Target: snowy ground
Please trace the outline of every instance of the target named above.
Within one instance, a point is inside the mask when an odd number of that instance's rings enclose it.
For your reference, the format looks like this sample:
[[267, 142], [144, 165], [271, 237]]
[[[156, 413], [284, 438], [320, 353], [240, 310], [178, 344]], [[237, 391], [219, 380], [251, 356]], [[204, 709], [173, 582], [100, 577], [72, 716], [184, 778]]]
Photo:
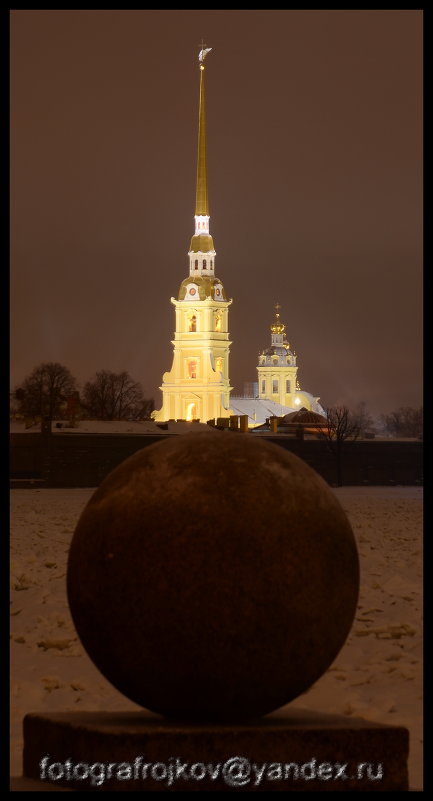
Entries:
[[[182, 421], [166, 423], [167, 429], [161, 429], [157, 423], [151, 420], [143, 421], [114, 421], [80, 420], [73, 427], [66, 421], [52, 421], [52, 434], [85, 434], [89, 433], [98, 434], [149, 434], [165, 436], [169, 433], [183, 434], [191, 431], [198, 432], [209, 431], [211, 432], [215, 430], [206, 424], [195, 421]], [[36, 423], [27, 429], [23, 421], [11, 421], [9, 426], [10, 433], [38, 433], [41, 429], [40, 423]]]
[[[153, 420], [139, 421], [114, 421], [78, 420], [72, 428], [67, 420], [61, 421], [52, 421], [52, 434], [85, 434], [89, 433], [100, 434], [151, 434], [164, 436], [168, 433], [182, 434], [194, 431], [213, 431], [214, 429], [206, 423], [194, 421], [179, 421], [166, 423], [168, 429], [162, 429]], [[41, 429], [40, 421], [26, 428], [23, 420], [11, 420], [9, 428], [11, 434], [22, 433], [39, 433]], [[419, 438], [395, 437], [379, 434], [375, 436], [375, 441], [399, 442], [419, 441]], [[306, 434], [307, 438], [311, 437], [316, 439], [316, 434]], [[264, 436], [270, 432], [263, 432]], [[274, 403], [270, 400], [269, 404]], [[255, 436], [260, 433], [256, 432]]]
[[[412, 788], [421, 789], [422, 717], [421, 606], [422, 554], [422, 489], [417, 487], [349, 487], [334, 490], [350, 519], [358, 544], [361, 561], [361, 594], [355, 622], [346, 644], [329, 670], [308, 692], [295, 701], [292, 705], [407, 726], [410, 731], [410, 783]], [[11, 490], [11, 571], [12, 739], [11, 770], [13, 775], [21, 775], [22, 719], [30, 711], [113, 710], [138, 709], [121, 695], [100, 675], [83, 650], [73, 627], [66, 600], [65, 579], [68, 548], [78, 517], [94, 490], [90, 489]]]

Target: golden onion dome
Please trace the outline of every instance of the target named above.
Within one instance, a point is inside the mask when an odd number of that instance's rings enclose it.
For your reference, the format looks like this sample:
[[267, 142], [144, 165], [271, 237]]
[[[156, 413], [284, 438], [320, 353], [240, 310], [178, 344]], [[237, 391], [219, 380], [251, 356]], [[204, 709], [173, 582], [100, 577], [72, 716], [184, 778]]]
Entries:
[[[270, 327], [271, 332], [275, 334], [280, 334], [284, 332], [285, 330], [285, 325], [281, 323], [277, 318], [272, 325]], [[279, 316], [278, 314], [277, 317]]]
[[190, 245], [190, 252], [198, 252], [207, 253], [210, 251], [216, 252], [214, 250], [213, 240], [211, 235], [201, 234], [192, 237]]
[[279, 311], [281, 307], [278, 302], [275, 307], [276, 311], [275, 318], [274, 322], [271, 324], [270, 329], [273, 334], [279, 334], [284, 333], [285, 329], [285, 324], [281, 323]]
[[218, 278], [205, 276], [190, 276], [183, 280], [179, 288], [178, 299], [180, 301], [184, 300], [188, 290], [188, 286], [195, 285], [197, 288], [197, 298], [193, 297], [198, 301], [202, 301], [208, 298], [215, 300], [227, 301], [224, 288], [221, 282]]

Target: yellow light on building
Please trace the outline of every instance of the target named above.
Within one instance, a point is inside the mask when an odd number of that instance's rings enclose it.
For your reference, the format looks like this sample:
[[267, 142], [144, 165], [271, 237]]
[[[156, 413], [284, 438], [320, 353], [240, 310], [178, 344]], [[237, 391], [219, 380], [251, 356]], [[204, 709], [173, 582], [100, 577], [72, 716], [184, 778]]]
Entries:
[[190, 403], [187, 408], [187, 412], [186, 419], [187, 421], [191, 421], [196, 418], [197, 412], [195, 403]]

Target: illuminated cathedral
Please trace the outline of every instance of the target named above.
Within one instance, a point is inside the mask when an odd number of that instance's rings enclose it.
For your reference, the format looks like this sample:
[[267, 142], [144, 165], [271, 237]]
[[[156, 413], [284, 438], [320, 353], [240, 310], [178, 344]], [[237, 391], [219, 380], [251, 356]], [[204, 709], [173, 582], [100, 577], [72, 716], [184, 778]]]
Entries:
[[235, 415], [248, 415], [248, 425], [253, 427], [262, 423], [271, 416], [283, 416], [289, 412], [303, 408], [323, 414], [318, 398], [300, 389], [297, 379], [296, 355], [286, 340], [285, 325], [280, 319], [280, 305], [276, 305], [275, 319], [271, 326], [271, 345], [259, 354], [257, 390], [252, 397], [230, 397], [229, 356], [228, 310], [233, 300], [227, 298], [222, 282], [216, 275], [215, 262], [216, 254], [209, 226], [209, 215], [206, 148], [205, 85], [205, 59], [211, 48], [203, 48], [199, 55], [200, 82], [195, 221], [195, 229], [189, 248], [189, 275], [181, 282], [177, 298], [172, 297], [171, 302], [175, 308], [175, 323], [173, 363], [170, 371], [164, 374], [161, 389], [163, 396], [162, 408], [151, 415], [158, 422], [173, 420], [199, 420], [205, 422]]
[[170, 371], [164, 373], [162, 387], [163, 407], [152, 415], [158, 421], [166, 421], [170, 419], [203, 420], [230, 417], [229, 400], [231, 388], [229, 382], [229, 357], [228, 308], [233, 301], [227, 299], [222, 282], [216, 277], [215, 262], [216, 254], [209, 226], [209, 213], [206, 153], [205, 84], [205, 59], [210, 48], [200, 50], [199, 56], [200, 86], [198, 147], [195, 215], [195, 231], [192, 237], [189, 250], [189, 275], [181, 283], [177, 299], [171, 297], [171, 303], [175, 306], [176, 322], [175, 326], [173, 363]]

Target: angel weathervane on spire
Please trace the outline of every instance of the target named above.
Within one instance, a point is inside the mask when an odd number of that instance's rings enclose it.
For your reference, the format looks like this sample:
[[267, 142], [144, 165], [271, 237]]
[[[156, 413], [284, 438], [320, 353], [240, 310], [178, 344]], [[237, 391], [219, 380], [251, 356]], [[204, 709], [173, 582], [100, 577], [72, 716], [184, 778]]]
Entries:
[[202, 66], [208, 53], [210, 52], [212, 48], [206, 48], [202, 39], [200, 54], [199, 52], [199, 61], [201, 66]]

